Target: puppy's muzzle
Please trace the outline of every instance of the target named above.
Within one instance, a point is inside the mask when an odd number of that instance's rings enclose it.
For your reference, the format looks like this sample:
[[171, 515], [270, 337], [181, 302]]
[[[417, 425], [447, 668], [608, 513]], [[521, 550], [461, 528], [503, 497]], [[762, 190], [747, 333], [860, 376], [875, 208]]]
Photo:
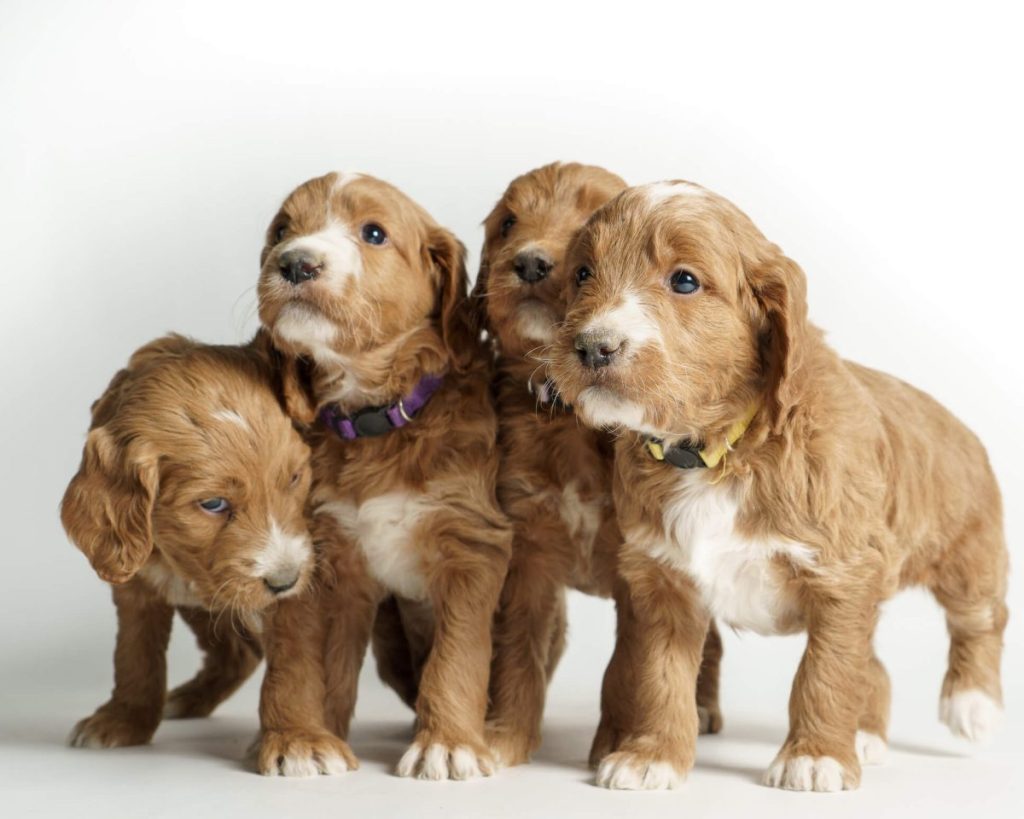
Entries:
[[582, 331], [575, 338], [574, 345], [580, 360], [584, 366], [595, 370], [608, 366], [613, 360], [623, 352], [626, 342], [622, 335], [603, 329]]
[[315, 279], [319, 274], [323, 266], [316, 258], [306, 251], [298, 249], [294, 249], [281, 254], [279, 261], [279, 266], [281, 274], [286, 280], [295, 285]]
[[550, 257], [538, 250], [521, 251], [513, 260], [513, 268], [520, 279], [526, 283], [533, 284], [546, 278], [555, 264]]

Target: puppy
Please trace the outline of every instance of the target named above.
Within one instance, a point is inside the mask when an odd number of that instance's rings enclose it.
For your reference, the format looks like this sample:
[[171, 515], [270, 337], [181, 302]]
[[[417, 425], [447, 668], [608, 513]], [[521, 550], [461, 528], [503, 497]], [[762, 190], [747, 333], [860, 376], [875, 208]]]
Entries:
[[[543, 376], [540, 358], [564, 316], [565, 251], [571, 239], [593, 211], [627, 187], [621, 178], [595, 166], [553, 163], [514, 179], [485, 221], [485, 239], [475, 294], [484, 301], [487, 331], [495, 338], [499, 353], [495, 381], [499, 411], [500, 469], [498, 499], [514, 527], [513, 552], [495, 623], [488, 733], [489, 744], [499, 762], [510, 765], [524, 763], [539, 744], [546, 685], [565, 644], [565, 587], [608, 598], [616, 592], [616, 558], [621, 539], [611, 500], [612, 439], [607, 433], [582, 426]], [[705, 667], [697, 684], [702, 731], [716, 732], [722, 724], [716, 695], [722, 644], [712, 624]], [[604, 723], [593, 748], [592, 763], [602, 758], [615, 740]], [[623, 691], [608, 690], [605, 711], [624, 706]]]
[[[60, 513], [67, 533], [102, 579], [112, 584], [118, 620], [114, 690], [110, 700], [73, 729], [71, 745], [108, 748], [149, 742], [162, 717], [204, 717], [243, 683], [262, 659], [258, 636], [261, 613], [277, 601], [300, 593], [312, 572], [312, 546], [302, 512], [310, 480], [309, 451], [276, 400], [269, 361], [256, 348], [207, 346], [172, 334], [139, 349], [92, 408], [92, 422], [80, 468], [64, 495]], [[166, 695], [166, 650], [175, 608], [194, 632], [205, 655], [203, 669], [192, 679]]]
[[806, 630], [809, 641], [792, 689], [789, 736], [765, 777], [766, 785], [798, 790], [832, 791], [859, 785], [862, 762], [875, 762], [885, 749], [890, 683], [871, 646], [880, 602], [907, 585], [926, 585], [946, 610], [951, 646], [940, 714], [955, 734], [978, 740], [992, 728], [1001, 710], [1000, 668], [1008, 560], [1002, 532], [1000, 495], [983, 447], [972, 433], [929, 396], [889, 376], [840, 359], [807, 318], [805, 274], [728, 201], [696, 185], [677, 181], [630, 189], [593, 215], [568, 255], [574, 295], [558, 340], [553, 375], [562, 396], [588, 425], [618, 428], [613, 492], [625, 541], [619, 566], [629, 588], [629, 606], [620, 611], [618, 648], [608, 675], [633, 679], [636, 711], [598, 770], [598, 783], [613, 788], [670, 788], [692, 767], [698, 714], [681, 691], [692, 690], [698, 672], [701, 641], [709, 616], [765, 634]]
[[435, 779], [463, 779], [491, 772], [493, 764], [483, 736], [491, 642], [491, 621], [507, 566], [512, 532], [496, 501], [496, 418], [489, 390], [489, 356], [468, 299], [463, 247], [453, 236], [399, 190], [372, 177], [332, 173], [303, 184], [288, 197], [269, 226], [258, 289], [261, 319], [279, 352], [286, 398], [291, 416], [306, 425], [313, 447], [312, 530], [324, 568], [313, 597], [281, 608], [267, 640], [268, 670], [263, 689], [258, 767], [265, 774], [310, 775], [348, 770], [357, 764], [345, 738], [355, 703], [358, 675], [379, 603], [401, 620], [424, 659], [414, 681], [417, 722], [416, 738], [397, 766], [398, 775]]

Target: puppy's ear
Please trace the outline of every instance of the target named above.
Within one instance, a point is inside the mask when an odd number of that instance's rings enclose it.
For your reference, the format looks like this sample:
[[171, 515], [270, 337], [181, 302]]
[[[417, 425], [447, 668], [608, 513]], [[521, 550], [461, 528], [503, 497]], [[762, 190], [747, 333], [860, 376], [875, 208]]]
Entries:
[[802, 269], [775, 245], [769, 245], [756, 261], [748, 268], [747, 275], [755, 299], [765, 319], [766, 327], [760, 339], [762, 365], [766, 380], [767, 407], [773, 432], [781, 432], [798, 398], [807, 329], [806, 279]]
[[80, 468], [68, 487], [61, 505], [61, 520], [70, 538], [87, 557], [95, 571], [103, 580], [113, 583], [126, 583], [145, 563], [153, 549], [151, 517], [159, 483], [157, 458], [136, 441], [122, 446], [104, 426], [92, 428], [88, 436]]
[[289, 417], [303, 425], [310, 425], [315, 421], [317, 408], [312, 385], [311, 365], [305, 359], [282, 352], [274, 346], [269, 331], [262, 327], [249, 345], [269, 371], [274, 390], [283, 409]]
[[427, 250], [431, 262], [438, 271], [440, 279], [440, 293], [437, 311], [443, 340], [456, 370], [463, 371], [469, 367], [475, 357], [480, 335], [481, 319], [478, 306], [469, 298], [465, 247], [450, 231], [435, 226], [430, 233]]

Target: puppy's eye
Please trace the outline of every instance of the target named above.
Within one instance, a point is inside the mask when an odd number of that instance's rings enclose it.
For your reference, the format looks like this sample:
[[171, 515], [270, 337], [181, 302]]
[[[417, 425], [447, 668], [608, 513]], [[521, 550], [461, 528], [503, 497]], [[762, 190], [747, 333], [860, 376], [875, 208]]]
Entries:
[[275, 241], [279, 244], [283, 239], [287, 231], [287, 225], [280, 225], [275, 232]]
[[225, 513], [230, 510], [230, 503], [225, 499], [221, 497], [207, 499], [199, 502], [199, 506], [205, 511], [211, 514], [217, 515]]
[[696, 276], [691, 272], [685, 269], [681, 269], [674, 272], [671, 277], [671, 286], [674, 292], [688, 295], [697, 292], [700, 288], [700, 283]]
[[383, 245], [387, 240], [387, 235], [381, 226], [375, 223], [369, 223], [363, 226], [361, 233], [363, 240], [369, 244], [374, 245]]
[[301, 478], [301, 471], [297, 471], [291, 476], [290, 483], [290, 487], [295, 488], [293, 487], [297, 486]]
[[503, 238], [507, 237], [512, 229], [517, 224], [517, 217], [509, 214], [501, 224], [500, 229], [500, 233]]
[[581, 266], [576, 270], [575, 277], [577, 285], [580, 286], [588, 279], [592, 277], [592, 271], [586, 266]]

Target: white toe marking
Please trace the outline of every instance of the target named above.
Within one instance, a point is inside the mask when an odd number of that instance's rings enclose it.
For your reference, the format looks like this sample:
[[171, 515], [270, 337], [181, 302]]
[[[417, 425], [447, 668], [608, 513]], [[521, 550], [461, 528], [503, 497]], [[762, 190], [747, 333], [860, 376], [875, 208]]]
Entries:
[[310, 758], [306, 756], [300, 756], [284, 755], [279, 763], [280, 772], [283, 776], [290, 777], [314, 777], [318, 775], [319, 771], [315, 762]]
[[983, 743], [991, 739], [1001, 723], [1003, 715], [1003, 707], [989, 695], [979, 689], [969, 689], [955, 693], [950, 697], [943, 698], [940, 703], [940, 720], [949, 727], [954, 735], [974, 742]]
[[402, 756], [396, 767], [396, 773], [402, 777], [410, 777], [414, 775], [417, 766], [422, 755], [422, 748], [418, 743], [413, 743]]
[[346, 760], [342, 756], [331, 754], [318, 759], [318, 768], [320, 773], [326, 775], [338, 775], [343, 774], [349, 771], [349, 766]]
[[833, 792], [842, 790], [846, 787], [842, 767], [838, 761], [830, 757], [797, 756], [785, 759], [777, 758], [765, 774], [764, 783], [769, 786], [791, 790], [802, 791]]
[[450, 767], [451, 779], [464, 780], [480, 777], [483, 773], [476, 754], [469, 748], [465, 746], [458, 746], [452, 750]]
[[602, 761], [597, 772], [597, 784], [602, 787], [619, 790], [653, 790], [674, 788], [682, 781], [682, 777], [670, 763], [664, 762], [641, 763], [630, 755], [614, 754]]
[[431, 744], [424, 750], [420, 744], [414, 742], [403, 756], [396, 767], [396, 773], [403, 777], [414, 777], [430, 780], [442, 780], [446, 779], [465, 780], [490, 775], [492, 771], [491, 767], [483, 762], [469, 747], [460, 745], [451, 749], [440, 743]]
[[445, 747], [437, 742], [427, 747], [426, 751], [423, 755], [422, 763], [419, 774], [421, 779], [438, 780], [448, 778], [447, 751]]
[[886, 742], [883, 738], [876, 734], [864, 731], [858, 730], [856, 734], [856, 750], [859, 761], [863, 764], [880, 764], [885, 761], [888, 747]]

